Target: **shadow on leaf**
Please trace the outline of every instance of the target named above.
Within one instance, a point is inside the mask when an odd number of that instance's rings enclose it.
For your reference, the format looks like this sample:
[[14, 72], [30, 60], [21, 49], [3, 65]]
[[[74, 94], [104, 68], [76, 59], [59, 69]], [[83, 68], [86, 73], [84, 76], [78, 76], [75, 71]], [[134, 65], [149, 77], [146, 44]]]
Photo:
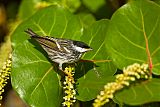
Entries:
[[49, 58], [47, 53], [36, 40], [32, 39], [27, 40], [32, 44], [34, 45], [34, 48], [42, 53], [43, 53], [43, 54], [47, 59], [49, 62], [52, 62], [50, 58]]
[[42, 53], [43, 53], [43, 54], [52, 65], [53, 66], [53, 70], [59, 74], [62, 75], [64, 74], [59, 70], [58, 69], [58, 64], [54, 62], [49, 58], [47, 53], [36, 40], [32, 39], [29, 39], [29, 42], [33, 44], [35, 49]]
[[81, 61], [80, 61], [76, 63], [75, 70], [76, 74], [75, 72], [75, 78], [77, 79], [83, 76], [89, 71], [92, 69], [95, 69], [93, 68], [98, 67], [96, 64], [91, 61], [85, 61], [87, 62]]

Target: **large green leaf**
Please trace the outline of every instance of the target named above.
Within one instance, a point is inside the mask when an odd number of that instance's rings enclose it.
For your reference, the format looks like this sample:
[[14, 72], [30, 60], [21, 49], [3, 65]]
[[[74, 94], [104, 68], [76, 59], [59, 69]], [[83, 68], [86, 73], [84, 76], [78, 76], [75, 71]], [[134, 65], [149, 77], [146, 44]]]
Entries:
[[19, 18], [19, 19], [24, 20], [28, 18], [36, 12], [36, 11], [48, 6], [53, 5], [62, 5], [60, 6], [65, 7], [69, 9], [70, 11], [75, 12], [78, 7], [79, 7], [81, 3], [80, 0], [22, 0], [19, 10], [18, 14]]
[[64, 10], [63, 8], [57, 8], [53, 6], [52, 8], [52, 6], [48, 8], [49, 9], [51, 8], [52, 11], [45, 9], [43, 9], [36, 14], [35, 13], [34, 17], [29, 18], [28, 20], [23, 22], [17, 29], [14, 33], [12, 39], [12, 44], [13, 48], [21, 44], [28, 39], [29, 39], [29, 36], [25, 34], [24, 30], [28, 29], [26, 28], [31, 28], [32, 30], [36, 32], [40, 35], [47, 36], [52, 36], [62, 38], [66, 38], [78, 40], [80, 39], [80, 37], [82, 34], [83, 29], [79, 20], [69, 12]]
[[[124, 67], [137, 62], [138, 63], [148, 63], [148, 56], [151, 55], [151, 59], [153, 66], [152, 72], [159, 75], [160, 73], [159, 67], [160, 55], [160, 35], [159, 37], [160, 31], [160, 20], [159, 22], [160, 16], [160, 8], [156, 3], [146, 0], [135, 0], [131, 1], [127, 4], [123, 6], [115, 12], [111, 19], [110, 25], [108, 29], [106, 40], [107, 42], [106, 46], [113, 61], [116, 66], [121, 69]], [[143, 104], [149, 102], [156, 101], [160, 101], [159, 92], [160, 87], [158, 84], [160, 80], [158, 79], [152, 79], [154, 80], [146, 81], [147, 82], [137, 84], [127, 88], [121, 91], [117, 92], [116, 97], [117, 98], [119, 102], [128, 104], [132, 105]], [[149, 50], [149, 54], [147, 52], [146, 45], [148, 45]]]
[[83, 59], [95, 60], [100, 61], [102, 62], [88, 63], [80, 63], [78, 67], [82, 69], [78, 69], [77, 67], [76, 72], [85, 76], [78, 76], [77, 85], [77, 89], [78, 93], [77, 98], [80, 100], [87, 101], [85, 100], [90, 100], [96, 97], [100, 90], [102, 90], [104, 85], [108, 82], [114, 79], [112, 77], [116, 71], [116, 70], [111, 61], [104, 61], [102, 60], [109, 60], [109, 56], [108, 56], [105, 44], [106, 44], [105, 37], [109, 23], [109, 20], [101, 20], [94, 23], [85, 30], [83, 36], [81, 37], [81, 41], [83, 41], [91, 46], [92, 46], [93, 50], [84, 56]]
[[31, 45], [27, 42], [22, 45], [21, 45], [14, 49], [13, 54], [13, 59], [12, 74], [11, 76], [12, 80], [12, 84], [13, 88], [17, 91], [20, 97], [27, 102], [27, 104], [37, 107], [44, 107], [47, 103], [48, 107], [59, 107], [62, 100], [62, 92], [61, 87], [58, 81], [59, 81], [58, 77], [56, 73], [53, 69], [52, 64], [48, 62], [47, 61], [46, 57], [33, 48], [33, 45]]
[[[42, 0], [38, 0], [35, 2], [32, 0], [22, 0], [21, 5], [20, 4], [18, 15], [21, 20], [23, 19], [23, 20], [28, 18], [29, 17], [34, 13], [35, 13], [36, 9], [37, 10], [35, 5], [37, 5], [35, 4], [39, 2]], [[26, 14], [27, 11], [28, 14]]]
[[[112, 80], [112, 77], [116, 70], [112, 63], [109, 59], [106, 49], [105, 42], [106, 44], [105, 37], [109, 22], [108, 20], [102, 20], [95, 23], [89, 27], [85, 30], [82, 37], [83, 29], [80, 21], [78, 18], [62, 8], [52, 7], [52, 6], [45, 9], [40, 10], [33, 16], [21, 24], [15, 31], [12, 36], [12, 45], [14, 49], [13, 54], [12, 82], [12, 84], [15, 89], [24, 100], [30, 105], [41, 107], [50, 102], [49, 106], [50, 105], [56, 106], [61, 103], [61, 97], [62, 99], [61, 91], [61, 87], [59, 81], [58, 74], [56, 75], [54, 67], [48, 59], [46, 54], [42, 48], [34, 41], [30, 40], [28, 35], [23, 32], [28, 28], [30, 28], [38, 34], [45, 36], [52, 36], [62, 38], [66, 38], [83, 41], [89, 44], [95, 50], [87, 54], [82, 58], [92, 60], [108, 60], [110, 61], [94, 62], [96, 63], [90, 62], [78, 62], [78, 65], [76, 67], [76, 72], [75, 77], [77, 80], [76, 89], [77, 87], [77, 98], [84, 101], [94, 99], [99, 92], [103, 87], [103, 85], [107, 82]], [[42, 99], [45, 94], [46, 96], [45, 100]], [[41, 102], [38, 106], [37, 102]], [[57, 100], [52, 101], [52, 100], [57, 98]]]
[[151, 79], [153, 80], [146, 81], [140, 84], [134, 85], [128, 88], [124, 89], [120, 92], [117, 93], [115, 98], [116, 98], [119, 102], [131, 105], [136, 105], [147, 104], [145, 103], [160, 101], [160, 96], [159, 92], [160, 88], [160, 79]]
[[79, 16], [79, 20], [80, 19], [83, 26], [83, 28], [91, 27], [89, 26], [91, 25], [96, 21], [94, 16], [92, 14], [88, 13], [80, 13], [76, 15]]
[[47, 57], [46, 53], [44, 51], [38, 44], [38, 43], [30, 39], [28, 35], [23, 31], [29, 28], [36, 32], [37, 34], [45, 36], [50, 36], [74, 39], [78, 40], [82, 34], [83, 29], [82, 28], [81, 24], [78, 18], [62, 8], [63, 7], [58, 7], [50, 6], [50, 7], [43, 9], [39, 11], [27, 20], [20, 24], [15, 31], [12, 36], [13, 57], [12, 76], [11, 74], [13, 88], [17, 91], [21, 98], [27, 102], [30, 106], [37, 107], [45, 107], [46, 105], [49, 107], [58, 107], [61, 105], [62, 99], [62, 91], [59, 77], [57, 73], [55, 71], [59, 72], [53, 67], [57, 64], [52, 64]]
[[[159, 64], [160, 58], [160, 30], [160, 8], [156, 3], [146, 0], [133, 0], [116, 11], [114, 15], [112, 16], [110, 25], [108, 29], [106, 41], [108, 41], [106, 45], [109, 52], [109, 54], [112, 58], [116, 66], [117, 66], [121, 69], [125, 66], [127, 66], [136, 62], [139, 63], [148, 63], [148, 61], [151, 57], [152, 63], [153, 69], [152, 69], [154, 74], [160, 74], [160, 62]], [[148, 57], [150, 53], [150, 58], [148, 58]], [[149, 50], [146, 48], [148, 46]]]

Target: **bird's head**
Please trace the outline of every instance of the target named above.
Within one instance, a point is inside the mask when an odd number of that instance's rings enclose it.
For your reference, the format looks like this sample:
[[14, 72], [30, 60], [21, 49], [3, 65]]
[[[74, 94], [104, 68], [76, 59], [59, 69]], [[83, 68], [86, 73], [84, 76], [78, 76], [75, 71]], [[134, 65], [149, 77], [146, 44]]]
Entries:
[[77, 41], [73, 41], [74, 49], [78, 52], [83, 53], [93, 50], [93, 49], [83, 42]]

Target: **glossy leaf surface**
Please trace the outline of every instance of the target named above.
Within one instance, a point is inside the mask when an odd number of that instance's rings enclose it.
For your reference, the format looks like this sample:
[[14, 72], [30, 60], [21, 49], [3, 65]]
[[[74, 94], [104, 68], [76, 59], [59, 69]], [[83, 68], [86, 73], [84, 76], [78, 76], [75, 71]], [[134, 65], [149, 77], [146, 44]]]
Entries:
[[[127, 4], [123, 6], [115, 12], [111, 19], [110, 25], [108, 29], [106, 40], [107, 42], [106, 46], [110, 56], [116, 66], [121, 69], [124, 67], [134, 63], [148, 63], [153, 66], [152, 71], [153, 74], [159, 75], [160, 73], [159, 67], [160, 57], [160, 29], [160, 14], [159, 16], [160, 11], [160, 7], [155, 3], [148, 0], [134, 0], [132, 1], [131, 1]], [[120, 103], [125, 103], [131, 105], [138, 105], [150, 102], [156, 101], [160, 101], [159, 92], [159, 79], [151, 79], [151, 80], [140, 83], [135, 84], [137, 85], [132, 85], [121, 91], [117, 92], [116, 97]], [[148, 60], [151, 59], [151, 61]]]
[[100, 90], [102, 90], [104, 85], [108, 82], [114, 79], [112, 77], [116, 71], [116, 69], [113, 65], [107, 53], [106, 47], [105, 45], [106, 43], [105, 38], [104, 40], [106, 34], [109, 23], [109, 20], [102, 20], [94, 23], [85, 30], [83, 36], [81, 37], [81, 41], [83, 41], [91, 46], [92, 46], [93, 50], [84, 56], [83, 59], [93, 60], [96, 62], [94, 63], [88, 62], [80, 64], [80, 67], [78, 66], [80, 69], [77, 71], [75, 72], [78, 72], [83, 75], [82, 77], [78, 76], [79, 77], [77, 82], [78, 98], [79, 99], [84, 101], [89, 100], [90, 100], [96, 97]]
[[160, 96], [159, 92], [160, 88], [160, 79], [152, 79], [151, 81], [147, 81], [140, 83], [142, 84], [137, 84], [130, 86], [130, 87], [123, 90], [117, 93], [115, 98], [120, 102], [123, 103], [131, 105], [139, 105], [151, 102], [159, 102], [160, 100]]
[[90, 45], [95, 51], [89, 52], [82, 59], [95, 60], [106, 60], [108, 61], [103, 61], [92, 63], [94, 62], [79, 62], [76, 66], [76, 71], [75, 78], [77, 81], [76, 87], [77, 89], [77, 98], [84, 101], [94, 99], [99, 92], [103, 85], [107, 82], [112, 80], [112, 76], [115, 72], [115, 68], [109, 59], [107, 52], [105, 49], [105, 36], [108, 26], [109, 20], [104, 20], [97, 22], [89, 27], [83, 33], [83, 28], [79, 19], [68, 11], [61, 7], [51, 6], [40, 10], [27, 20], [20, 24], [15, 31], [12, 36], [13, 56], [12, 80], [12, 84], [14, 88], [18, 93], [29, 105], [39, 107], [43, 107], [47, 104], [53, 107], [57, 107], [61, 105], [62, 97], [62, 92], [60, 80], [59, 76], [59, 72], [57, 69], [57, 64], [51, 62], [46, 53], [40, 46], [37, 42], [31, 39], [24, 31], [28, 28], [32, 29], [36, 33], [41, 36], [49, 36], [61, 38], [65, 38], [82, 41]]
[[[107, 43], [107, 48], [109, 52], [109, 54], [112, 58], [116, 66], [117, 66], [121, 69], [126, 66], [127, 66], [136, 62], [139, 63], [148, 63], [153, 66], [153, 73], [159, 75], [160, 73], [160, 69], [159, 71], [160, 65], [159, 63], [160, 59], [160, 41], [159, 37], [160, 31], [157, 29], [160, 29], [160, 18], [159, 16], [160, 8], [156, 3], [146, 0], [134, 0], [125, 5], [115, 12], [116, 13], [112, 16], [110, 26], [107, 33], [107, 39], [106, 37]], [[149, 61], [151, 58], [151, 62]]]
[[39, 11], [34, 15], [30, 18], [19, 25], [15, 31], [12, 36], [13, 56], [12, 79], [12, 84], [13, 88], [17, 91], [21, 98], [27, 102], [30, 106], [37, 107], [43, 107], [47, 105], [49, 107], [57, 107], [61, 106], [62, 98], [62, 92], [60, 80], [59, 75], [55, 72], [59, 72], [55, 66], [57, 66], [57, 65], [49, 60], [45, 52], [36, 41], [33, 40], [23, 31], [29, 28], [36, 32], [38, 34], [44, 36], [50, 36], [66, 38], [79, 39], [82, 34], [82, 27], [79, 20], [69, 12], [60, 7], [56, 7], [52, 6], [47, 8], [46, 8]]

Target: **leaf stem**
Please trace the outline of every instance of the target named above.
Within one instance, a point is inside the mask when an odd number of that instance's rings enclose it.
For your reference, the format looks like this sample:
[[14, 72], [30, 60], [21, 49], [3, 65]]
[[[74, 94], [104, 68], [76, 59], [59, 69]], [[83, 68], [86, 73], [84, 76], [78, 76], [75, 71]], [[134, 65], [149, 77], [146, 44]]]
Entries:
[[146, 51], [148, 58], [149, 69], [151, 74], [152, 74], [152, 69], [153, 67], [152, 60], [149, 49], [148, 40], [145, 30], [144, 23], [144, 18], [141, 10], [140, 10], [142, 18], [142, 27], [145, 40], [146, 46]]
[[84, 62], [111, 62], [113, 60], [82, 60], [82, 59], [79, 61]]

